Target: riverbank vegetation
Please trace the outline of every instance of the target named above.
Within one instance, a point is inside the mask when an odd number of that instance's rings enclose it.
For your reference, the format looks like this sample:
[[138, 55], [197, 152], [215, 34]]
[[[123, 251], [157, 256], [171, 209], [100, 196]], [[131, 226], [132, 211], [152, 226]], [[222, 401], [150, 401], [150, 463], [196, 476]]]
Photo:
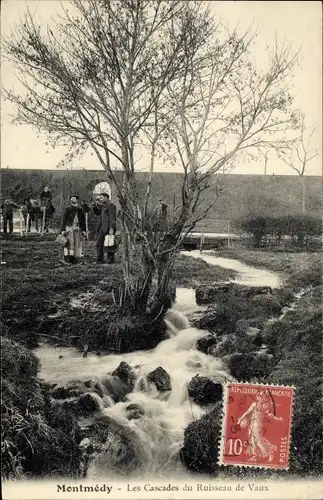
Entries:
[[[233, 250], [216, 252], [217, 255], [228, 256], [239, 259], [248, 264], [280, 271], [284, 280], [282, 288], [269, 295], [258, 295], [261, 299], [261, 306], [257, 313], [257, 321], [252, 316], [252, 298], [243, 297], [243, 290], [234, 287], [222, 296], [218, 292], [206, 315], [198, 319], [199, 323], [213, 331], [213, 337], [200, 342], [210, 355], [221, 356], [226, 363], [232, 375], [240, 381], [251, 381], [296, 387], [293, 417], [290, 466], [290, 474], [302, 475], [313, 474], [322, 474], [322, 456], [321, 437], [323, 429], [322, 422], [322, 407], [321, 403], [323, 383], [322, 372], [322, 313], [321, 309], [322, 293], [321, 254], [311, 254], [301, 253], [284, 254], [273, 252], [249, 251], [244, 248], [237, 248]], [[219, 438], [219, 423], [222, 417], [221, 412], [215, 410], [196, 422], [192, 422], [185, 431], [184, 444], [181, 454], [183, 462], [189, 469], [199, 472], [222, 474], [210, 443]], [[278, 307], [276, 311], [271, 310], [269, 319], [268, 299], [272, 302], [273, 296]], [[245, 472], [233, 469], [227, 472], [234, 475], [243, 476]], [[224, 329], [219, 321], [227, 309], [227, 318], [223, 323]], [[258, 471], [257, 475], [268, 475], [268, 472]], [[284, 471], [276, 475], [287, 475]], [[291, 306], [284, 310], [283, 305]], [[295, 302], [295, 293], [299, 294]], [[233, 317], [228, 311], [234, 311]], [[229, 301], [231, 307], [226, 307]]]
[[292, 284], [306, 287], [307, 283], [320, 285], [321, 280], [321, 268], [322, 252], [295, 252], [277, 251], [265, 249], [251, 249], [241, 244], [236, 243], [230, 249], [224, 248], [212, 252], [215, 256], [225, 257], [239, 260], [248, 265], [258, 268], [265, 268], [279, 273], [284, 281], [284, 285]]
[[1, 474], [4, 479], [15, 479], [29, 476], [80, 476], [82, 463], [80, 446], [80, 432], [75, 418], [72, 414], [59, 409], [53, 411], [48, 400], [46, 391], [37, 377], [40, 366], [38, 358], [28, 349], [2, 335], [1, 340], [1, 449], [2, 462]]

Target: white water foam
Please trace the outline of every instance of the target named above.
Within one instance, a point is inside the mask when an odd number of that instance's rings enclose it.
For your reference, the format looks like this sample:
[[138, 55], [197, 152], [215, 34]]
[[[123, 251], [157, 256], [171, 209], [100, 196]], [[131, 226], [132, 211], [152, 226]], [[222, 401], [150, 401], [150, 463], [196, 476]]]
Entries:
[[[35, 351], [41, 362], [42, 367], [40, 377], [49, 382], [63, 383], [73, 380], [100, 379], [113, 371], [124, 360], [136, 369], [139, 378], [132, 393], [127, 396], [127, 401], [111, 405], [111, 398], [102, 413], [134, 432], [137, 437], [136, 448], [140, 461], [139, 476], [167, 473], [182, 470], [178, 454], [182, 445], [184, 430], [193, 419], [198, 419], [206, 410], [192, 403], [188, 396], [187, 385], [195, 375], [207, 376], [215, 381], [223, 383], [231, 378], [224, 368], [221, 360], [195, 350], [196, 341], [209, 332], [190, 327], [188, 319], [181, 311], [189, 312], [195, 309], [195, 290], [179, 289], [176, 302], [166, 316], [169, 337], [152, 350], [117, 355], [99, 356], [90, 353], [87, 358], [83, 358], [80, 352], [70, 347], [57, 349], [45, 344]], [[120, 455], [120, 443], [109, 444], [108, 451], [97, 457], [88, 472], [88, 477], [93, 478], [121, 474], [121, 470], [115, 470], [114, 465]], [[169, 393], [159, 393], [154, 385], [147, 382], [146, 375], [161, 365], [170, 376], [172, 389]], [[137, 419], [127, 420], [127, 406], [131, 403], [138, 404], [143, 411], [143, 416]]]

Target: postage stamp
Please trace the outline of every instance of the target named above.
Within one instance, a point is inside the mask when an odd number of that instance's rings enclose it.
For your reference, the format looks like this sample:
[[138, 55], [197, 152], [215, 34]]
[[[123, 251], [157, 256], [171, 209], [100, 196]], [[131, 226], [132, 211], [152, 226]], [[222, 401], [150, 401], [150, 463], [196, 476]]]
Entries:
[[294, 393], [294, 387], [244, 383], [228, 383], [224, 395], [224, 411], [220, 447], [219, 464], [249, 467], [256, 467], [282, 469], [289, 469], [290, 442]]

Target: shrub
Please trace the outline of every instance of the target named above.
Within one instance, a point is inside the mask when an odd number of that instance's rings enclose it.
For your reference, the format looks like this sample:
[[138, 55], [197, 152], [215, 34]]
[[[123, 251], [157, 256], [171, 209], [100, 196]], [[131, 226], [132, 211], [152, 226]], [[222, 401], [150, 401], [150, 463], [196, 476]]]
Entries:
[[318, 287], [322, 285], [322, 267], [321, 262], [312, 262], [310, 266], [304, 269], [297, 269], [289, 278], [287, 284], [293, 289], [299, 290], [300, 289], [304, 289], [308, 287]]
[[249, 216], [238, 221], [238, 227], [253, 237], [253, 243], [255, 248], [261, 248], [265, 236], [269, 236], [276, 241], [276, 244], [280, 244], [283, 236], [287, 236], [291, 238], [293, 246], [299, 249], [310, 249], [315, 247], [313, 239], [322, 235], [322, 222], [320, 218], [306, 215], [298, 214], [300, 215], [287, 215], [278, 217], [260, 216]]
[[299, 216], [290, 217], [287, 223], [288, 232], [287, 234], [293, 238], [294, 242], [299, 248], [303, 248], [307, 246], [311, 238], [322, 235], [322, 224], [321, 219], [309, 216], [303, 215], [297, 215]]
[[257, 295], [251, 299], [251, 307], [254, 308], [254, 316], [275, 316], [279, 315], [282, 309], [281, 303], [279, 301], [276, 297], [270, 294], [264, 295]]
[[218, 460], [218, 447], [221, 430], [222, 402], [216, 404], [213, 410], [205, 415], [200, 419], [191, 423], [186, 429], [184, 435], [184, 445], [180, 452], [181, 461], [188, 469], [202, 473], [214, 473], [219, 471]]
[[269, 219], [262, 216], [249, 216], [239, 221], [238, 226], [247, 233], [252, 235], [253, 239], [253, 243], [255, 248], [260, 248], [262, 240], [267, 233], [268, 235], [269, 225]]

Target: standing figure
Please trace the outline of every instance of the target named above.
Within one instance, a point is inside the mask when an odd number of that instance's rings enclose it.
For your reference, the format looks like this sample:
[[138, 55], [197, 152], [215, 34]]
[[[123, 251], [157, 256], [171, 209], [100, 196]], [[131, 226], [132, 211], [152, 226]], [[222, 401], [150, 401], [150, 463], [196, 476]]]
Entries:
[[48, 233], [49, 229], [50, 221], [53, 216], [55, 212], [55, 209], [50, 200], [50, 199], [43, 198], [41, 202], [41, 205], [40, 209], [42, 214], [42, 232], [44, 232]]
[[31, 219], [32, 221], [35, 225], [35, 229], [38, 233], [39, 229], [39, 221], [41, 225], [41, 210], [40, 206], [39, 201], [35, 199], [31, 199]]
[[43, 204], [44, 206], [47, 201], [51, 202], [52, 200], [52, 195], [51, 191], [50, 191], [48, 186], [45, 186], [43, 190], [40, 195], [40, 199], [42, 206]]
[[277, 449], [277, 447], [267, 439], [264, 436], [264, 423], [269, 420], [282, 421], [283, 419], [274, 415], [273, 412], [273, 404], [265, 391], [261, 391], [256, 395], [255, 400], [238, 420], [237, 423], [243, 428], [248, 428], [248, 446], [246, 452], [249, 456], [248, 461], [252, 462], [257, 460], [257, 456], [263, 458], [268, 457], [268, 462], [272, 462], [274, 457], [274, 453]]
[[40, 200], [42, 215], [42, 232], [49, 232], [49, 226], [50, 220], [53, 215], [55, 211], [55, 209], [52, 204], [52, 194], [48, 186], [45, 186], [43, 190], [40, 194]]
[[[97, 249], [97, 263], [104, 263], [104, 243], [106, 235], [114, 235], [116, 231], [116, 220], [117, 216], [116, 211], [116, 207], [110, 200], [110, 196], [106, 193], [102, 193], [99, 198], [99, 203], [92, 205], [93, 210], [95, 214], [100, 216], [100, 224], [98, 229], [98, 233], [96, 245]], [[108, 263], [113, 263], [115, 254], [115, 246], [107, 248], [107, 257]]]
[[28, 196], [29, 197], [25, 198], [24, 203], [22, 209], [23, 216], [25, 224], [25, 231], [30, 233], [31, 229], [31, 223], [34, 223], [36, 231], [38, 231], [39, 227], [39, 222], [41, 218], [41, 211], [38, 200], [32, 199]]
[[20, 206], [9, 199], [5, 199], [3, 204], [1, 206], [2, 213], [3, 219], [3, 230], [4, 234], [8, 234], [8, 225], [9, 227], [9, 234], [13, 234], [13, 214], [14, 208], [20, 208]]
[[[31, 200], [29, 196], [28, 197], [24, 199], [22, 210], [23, 220], [24, 218], [25, 230], [26, 232], [30, 232], [31, 228]], [[29, 218], [28, 216], [29, 214]]]
[[163, 198], [160, 198], [158, 203], [155, 207], [153, 211], [153, 226], [154, 232], [158, 233], [162, 233], [166, 231], [167, 225], [167, 210], [168, 206], [164, 202]]
[[72, 264], [76, 264], [82, 255], [82, 245], [83, 239], [86, 235], [86, 229], [84, 212], [79, 205], [79, 197], [75, 195], [70, 197], [70, 203], [64, 212], [61, 225], [61, 233], [67, 237], [67, 242], [64, 248], [64, 262]]

